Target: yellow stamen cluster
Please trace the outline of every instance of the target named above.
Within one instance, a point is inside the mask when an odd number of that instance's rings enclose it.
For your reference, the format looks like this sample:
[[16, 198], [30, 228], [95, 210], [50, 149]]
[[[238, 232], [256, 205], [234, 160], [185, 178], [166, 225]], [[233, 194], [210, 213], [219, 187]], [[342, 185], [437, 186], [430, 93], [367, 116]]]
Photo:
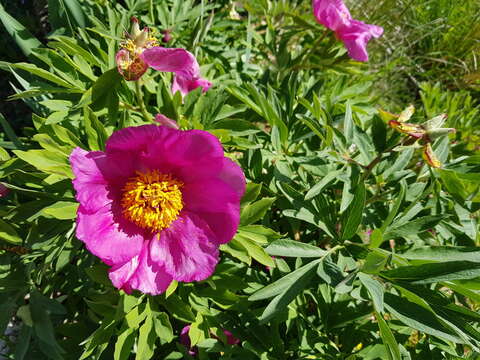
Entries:
[[163, 174], [156, 170], [152, 170], [145, 173], [137, 172], [137, 176], [130, 178], [126, 183], [123, 189], [121, 204], [125, 218], [131, 221], [140, 227], [151, 231], [156, 232], [168, 227], [178, 216], [183, 207], [182, 192], [183, 183], [173, 177], [169, 174]]

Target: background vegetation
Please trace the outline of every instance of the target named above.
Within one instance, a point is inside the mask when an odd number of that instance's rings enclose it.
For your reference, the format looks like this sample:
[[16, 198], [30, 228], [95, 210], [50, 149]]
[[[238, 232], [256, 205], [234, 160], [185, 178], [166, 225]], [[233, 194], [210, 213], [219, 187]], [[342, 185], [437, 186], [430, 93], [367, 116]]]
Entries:
[[[213, 1], [173, 0], [151, 1], [61, 0], [15, 2], [0, 0], [0, 18], [4, 27], [0, 43], [2, 87], [0, 109], [0, 180], [10, 188], [10, 195], [0, 200], [0, 331], [13, 319], [20, 328], [14, 337], [3, 336], [10, 350], [5, 357], [22, 359], [178, 359], [190, 357], [178, 337], [183, 326], [191, 324], [190, 339], [202, 359], [480, 359], [480, 254], [479, 246], [480, 137], [479, 92], [480, 3], [475, 0], [391, 0], [347, 2], [356, 18], [385, 27], [385, 36], [370, 43], [370, 63], [362, 64], [351, 61], [340, 43], [312, 17], [310, 1], [290, 0]], [[212, 278], [200, 283], [181, 283], [162, 296], [128, 295], [113, 288], [106, 275], [106, 268], [74, 238], [75, 206], [68, 156], [75, 146], [93, 150], [102, 149], [106, 138], [116, 129], [148, 122], [140, 113], [133, 85], [122, 80], [113, 66], [119, 40], [134, 15], [154, 30], [171, 30], [173, 40], [166, 46], [183, 47], [196, 54], [204, 73], [216, 86], [203, 95], [195, 90], [183, 100], [170, 92], [170, 75], [151, 71], [141, 79], [148, 113], [162, 113], [178, 121], [182, 128], [202, 128], [219, 136], [228, 154], [242, 165], [250, 185], [242, 202], [241, 227], [233, 241], [222, 247], [222, 260]], [[421, 123], [444, 112], [448, 114], [447, 126], [456, 128], [458, 133], [436, 140], [434, 150], [445, 166], [437, 171], [426, 166], [414, 146], [404, 146], [403, 136], [391, 130], [379, 114], [379, 108], [397, 114], [412, 102], [417, 110], [411, 122]], [[227, 329], [242, 341], [238, 346], [225, 345], [222, 329]], [[234, 3], [239, 17], [231, 16]]]

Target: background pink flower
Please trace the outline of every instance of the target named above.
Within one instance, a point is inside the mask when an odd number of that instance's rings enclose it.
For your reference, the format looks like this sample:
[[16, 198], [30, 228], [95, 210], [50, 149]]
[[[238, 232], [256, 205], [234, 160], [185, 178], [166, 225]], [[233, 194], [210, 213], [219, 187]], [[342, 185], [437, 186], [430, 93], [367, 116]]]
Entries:
[[[127, 35], [126, 40], [122, 41], [120, 45], [121, 49], [116, 53], [116, 60], [118, 71], [126, 80], [135, 81], [139, 79], [146, 71], [150, 67], [156, 70], [164, 72], [172, 72], [175, 74], [172, 88], [172, 92], [180, 91], [184, 95], [198, 87], [202, 87], [203, 91], [207, 91], [212, 84], [207, 80], [201, 77], [199, 65], [194, 55], [182, 48], [166, 48], [158, 46], [158, 42], [156, 38], [152, 37], [148, 28], [140, 29], [138, 20], [133, 17], [131, 33]], [[168, 30], [164, 36], [163, 41], [167, 43], [170, 39]]]
[[76, 147], [69, 158], [75, 177], [73, 183], [79, 203], [76, 236], [86, 244], [87, 249], [110, 266], [109, 276], [114, 286], [127, 292], [137, 289], [145, 293], [156, 294], [164, 292], [173, 279], [186, 282], [203, 280], [212, 274], [218, 261], [218, 245], [230, 241], [236, 232], [239, 222], [240, 199], [245, 189], [245, 178], [239, 166], [224, 156], [222, 146], [216, 137], [205, 131], [197, 130], [182, 131], [164, 126], [146, 125], [118, 130], [107, 140], [106, 151], [86, 151]]
[[331, 30], [335, 31], [336, 35], [344, 44], [350, 57], [355, 60], [364, 62], [368, 61], [367, 45], [372, 37], [377, 38], [383, 34], [383, 28], [375, 25], [372, 25], [353, 19], [348, 9], [342, 0], [312, 0], [313, 13], [318, 22]]

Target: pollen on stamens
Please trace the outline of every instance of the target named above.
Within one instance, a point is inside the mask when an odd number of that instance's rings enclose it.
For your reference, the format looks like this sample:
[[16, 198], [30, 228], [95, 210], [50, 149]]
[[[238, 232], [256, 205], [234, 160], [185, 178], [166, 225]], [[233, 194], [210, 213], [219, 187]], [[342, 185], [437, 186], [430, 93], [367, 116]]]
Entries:
[[170, 175], [161, 173], [157, 170], [153, 170], [145, 173], [137, 172], [136, 176], [129, 178], [123, 188], [121, 203], [124, 217], [142, 228], [155, 232], [159, 231], [170, 226], [173, 221], [177, 219], [183, 207], [182, 193], [181, 190], [184, 184]]

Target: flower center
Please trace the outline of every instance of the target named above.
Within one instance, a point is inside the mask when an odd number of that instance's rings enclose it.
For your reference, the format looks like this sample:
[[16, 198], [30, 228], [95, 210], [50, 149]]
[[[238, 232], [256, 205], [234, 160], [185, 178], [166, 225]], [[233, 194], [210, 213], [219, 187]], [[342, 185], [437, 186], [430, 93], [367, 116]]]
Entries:
[[125, 218], [133, 222], [140, 227], [146, 229], [156, 232], [168, 227], [178, 216], [183, 207], [182, 194], [181, 189], [184, 184], [180, 181], [174, 178], [169, 174], [163, 174], [156, 170], [152, 170], [145, 173], [137, 172], [137, 176], [131, 177], [126, 183], [123, 189], [121, 204]]

